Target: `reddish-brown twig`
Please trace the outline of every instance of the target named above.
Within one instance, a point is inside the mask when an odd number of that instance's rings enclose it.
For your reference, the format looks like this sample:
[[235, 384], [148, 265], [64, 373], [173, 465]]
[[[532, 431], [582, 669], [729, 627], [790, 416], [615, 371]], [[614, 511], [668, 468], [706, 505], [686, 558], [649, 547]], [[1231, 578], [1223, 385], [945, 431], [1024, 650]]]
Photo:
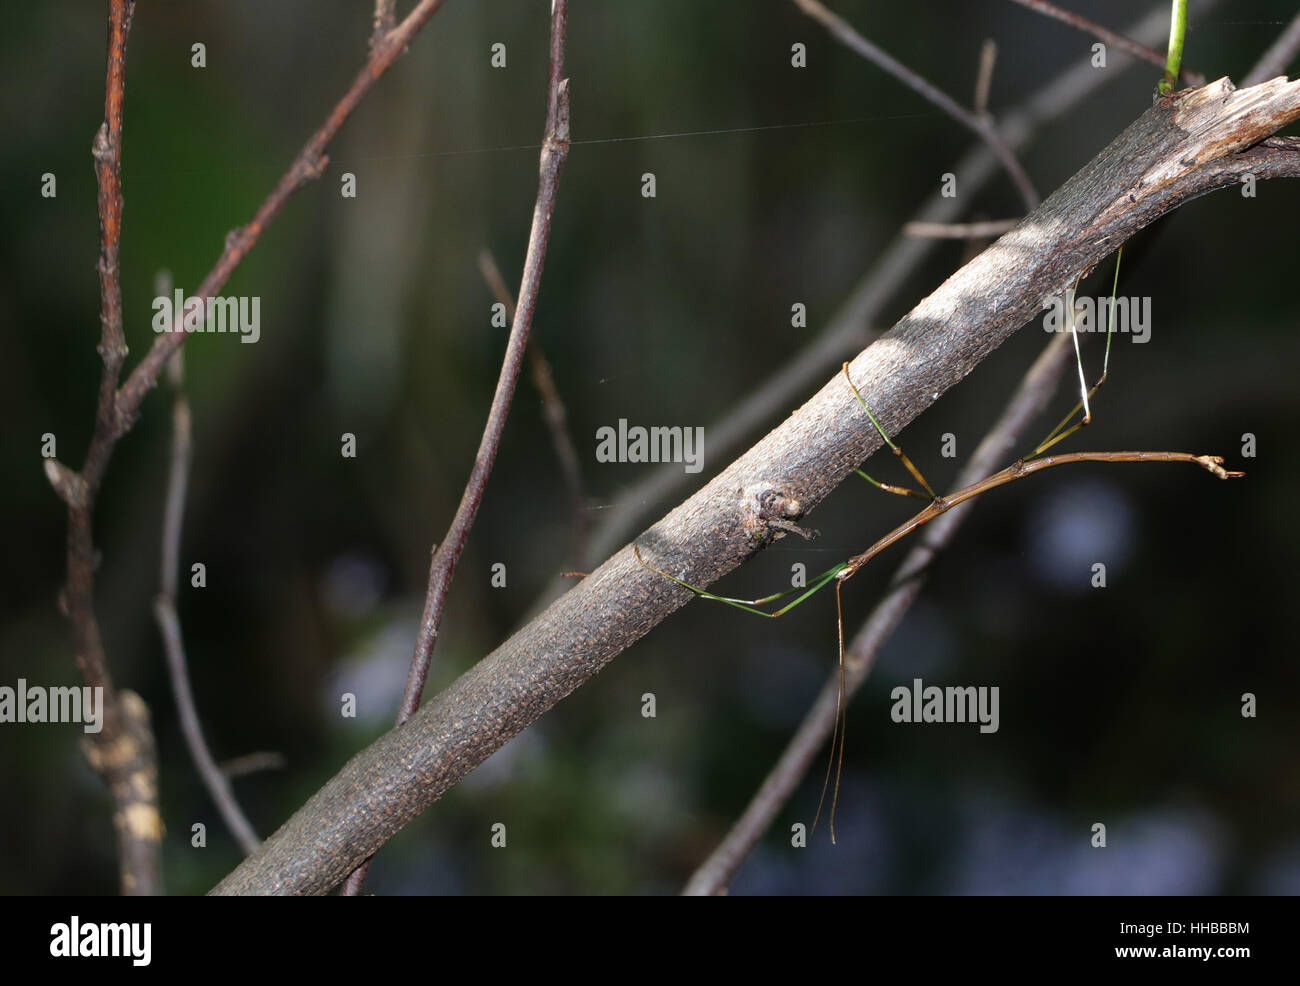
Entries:
[[133, 0], [110, 0], [104, 120], [93, 141], [92, 152], [97, 181], [100, 228], [100, 255], [97, 267], [101, 300], [101, 331], [98, 351], [103, 361], [94, 430], [84, 466], [78, 475], [54, 459], [45, 461], [46, 474], [68, 508], [67, 583], [60, 601], [72, 627], [77, 664], [86, 687], [101, 688], [102, 727], [86, 750], [87, 758], [108, 784], [114, 798], [121, 885], [124, 894], [150, 895], [162, 892], [160, 843], [163, 827], [158, 809], [156, 754], [146, 706], [136, 694], [117, 691], [110, 675], [94, 607], [94, 573], [96, 564], [92, 524], [94, 503], [120, 424], [115, 405], [116, 388], [127, 349], [123, 333], [119, 265], [122, 201], [120, 176], [126, 46], [134, 9]]

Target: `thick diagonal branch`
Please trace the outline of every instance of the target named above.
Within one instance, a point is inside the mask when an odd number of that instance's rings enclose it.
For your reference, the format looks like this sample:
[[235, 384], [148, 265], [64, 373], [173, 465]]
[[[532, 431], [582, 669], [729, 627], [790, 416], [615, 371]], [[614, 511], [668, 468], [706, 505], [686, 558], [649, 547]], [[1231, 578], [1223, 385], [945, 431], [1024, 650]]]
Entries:
[[[1226, 79], [1164, 99], [1150, 109], [1021, 223], [955, 274], [852, 363], [852, 375], [888, 433], [897, 433], [1042, 310], [1044, 299], [1060, 292], [1140, 229], [1194, 197], [1254, 177], [1300, 177], [1300, 140], [1265, 138], [1300, 116], [1300, 84], [1278, 80], [1237, 92]], [[214, 889], [220, 893], [323, 893], [485, 758], [600, 670], [606, 664], [692, 596], [638, 563], [628, 545], [410, 719], [357, 755], [251, 857]], [[706, 586], [730, 571], [775, 535], [772, 520], [794, 520], [812, 508], [881, 444], [837, 373], [809, 402], [638, 539], [643, 556], [695, 585]]]

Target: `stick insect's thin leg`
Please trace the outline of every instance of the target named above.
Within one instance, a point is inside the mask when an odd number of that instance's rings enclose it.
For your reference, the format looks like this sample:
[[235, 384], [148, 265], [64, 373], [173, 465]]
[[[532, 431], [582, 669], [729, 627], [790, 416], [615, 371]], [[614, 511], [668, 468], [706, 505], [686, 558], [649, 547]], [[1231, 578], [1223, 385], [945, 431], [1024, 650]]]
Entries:
[[[845, 563], [832, 570], [830, 577], [836, 580], [836, 596], [839, 680], [835, 724], [831, 740], [826, 773], [811, 831], [815, 832], [828, 790], [832, 793], [828, 823], [832, 845], [836, 842], [834, 820], [838, 801], [846, 739], [846, 669], [841, 594], [842, 579], [837, 577], [851, 566]], [[860, 469], [855, 470], [860, 476], [878, 488], [886, 492], [909, 496], [935, 503], [939, 498], [920, 471], [905, 453], [893, 442], [867, 404], [850, 376], [849, 365], [847, 361], [841, 365], [844, 376], [860, 405], [883, 440], [926, 493], [878, 481]], [[830, 785], [834, 767], [834, 786]]]
[[[1090, 399], [1106, 381], [1108, 374], [1109, 360], [1115, 325], [1115, 301], [1122, 251], [1122, 247], [1117, 251], [1102, 372], [1095, 384], [1090, 389], [1086, 388], [1084, 372], [1080, 351], [1072, 293], [1069, 309], [1070, 329], [1074, 342], [1081, 389], [1081, 400], [1033, 451], [1030, 455], [1037, 456], [1091, 422]], [[1082, 418], [1067, 429], [1067, 425], [1081, 409], [1083, 413]]]
[[[817, 576], [806, 586], [792, 588], [756, 599], [744, 599], [721, 596], [691, 584], [649, 564], [640, 555], [638, 546], [634, 541], [633, 548], [636, 559], [641, 565], [703, 598], [721, 602], [750, 613], [769, 618], [775, 618], [783, 615], [827, 585], [845, 568], [844, 562]], [[794, 600], [777, 610], [769, 612], [761, 607], [799, 592]]]
[[860, 469], [855, 470], [860, 476], [883, 491], [930, 501], [938, 500], [938, 497], [919, 470], [899, 447], [890, 439], [854, 384], [849, 373], [849, 365], [846, 361], [842, 366], [842, 371], [849, 386], [878, 433], [894, 454], [902, 463], [908, 471], [925, 490], [924, 494], [915, 490], [877, 481]]
[[[1070, 311], [1069, 326], [1075, 353], [1083, 414], [1080, 425], [1091, 423], [1091, 411], [1089, 401], [1088, 387], [1082, 360], [1077, 323], [1077, 309], [1074, 303], [1074, 295], [1072, 292], [1070, 300]], [[1075, 290], [1077, 293], [1077, 282]]]

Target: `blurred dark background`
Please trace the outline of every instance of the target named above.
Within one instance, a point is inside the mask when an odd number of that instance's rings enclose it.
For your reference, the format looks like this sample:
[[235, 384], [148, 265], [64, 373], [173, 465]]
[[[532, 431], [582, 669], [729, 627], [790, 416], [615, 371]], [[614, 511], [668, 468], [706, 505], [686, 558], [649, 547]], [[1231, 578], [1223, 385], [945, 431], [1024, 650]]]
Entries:
[[[821, 764], [735, 879], [732, 892], [1294, 893], [1300, 889], [1300, 716], [1295, 659], [1297, 424], [1296, 182], [1201, 198], [1140, 234], [1126, 251], [1119, 293], [1153, 299], [1151, 343], [1118, 340], [1094, 425], [1069, 448], [1151, 448], [1223, 453], [1249, 473], [1229, 486], [1179, 467], [1075, 467], [1008, 488], [983, 499], [851, 708], [836, 847], [789, 848], [789, 825], [812, 819]], [[180, 607], [199, 707], [218, 759], [273, 750], [286, 764], [234, 782], [257, 829], [267, 835], [392, 719], [409, 658], [433, 541], [443, 535], [473, 460], [504, 346], [475, 258], [487, 246], [516, 287], [536, 189], [549, 3], [450, 0], [343, 129], [324, 179], [300, 191], [221, 293], [261, 297], [261, 342], [197, 335], [184, 347], [197, 446], [181, 557], [207, 564], [208, 588], [182, 591]], [[711, 449], [708, 429], [809, 343], [974, 139], [927, 103], [836, 43], [788, 2], [664, 0], [653, 4], [575, 1], [569, 17], [573, 131], [535, 325], [571, 418], [595, 532], [657, 467], [595, 462], [595, 429], [618, 424], [705, 426], [705, 469], [616, 535], [618, 546], [728, 464], [738, 449]], [[367, 887], [377, 893], [675, 893], [724, 832], [770, 768], [835, 660], [834, 607], [827, 595], [774, 622], [694, 601], [476, 771], [380, 852]], [[64, 570], [65, 512], [42, 476], [39, 436], [53, 431], [62, 460], [79, 468], [90, 435], [98, 373], [97, 221], [90, 141], [103, 116], [104, 7], [55, 1], [13, 6], [3, 36], [0, 295], [4, 551], [0, 683], [76, 684], [69, 632], [55, 605]], [[371, 22], [367, 2], [140, 4], [127, 55], [122, 268], [130, 369], [149, 346], [154, 274], [194, 291], [232, 227], [244, 223], [361, 66]], [[166, 392], [157, 392], [112, 460], [97, 513], [98, 610], [115, 679], [149, 701], [160, 746], [166, 882], [172, 893], [204, 893], [239, 860], [181, 742], [152, 614], [170, 425]], [[523, 379], [484, 505], [457, 574], [426, 695], [434, 695], [533, 614], [575, 559], [568, 497], [532, 382]], [[78, 726], [0, 725], [0, 892], [116, 893], [110, 800], [77, 752]], [[969, 105], [982, 40], [999, 44], [990, 110], [1004, 114], [1089, 57], [1092, 39], [1003, 0], [916, 0], [903, 6], [836, 0], [830, 6], [891, 53]], [[1047, 195], [1147, 107], [1160, 71], [1111, 51], [1104, 85], [1039, 134], [1020, 159]], [[814, 511], [815, 543], [780, 542], [715, 588], [755, 596], [783, 587], [796, 560], [817, 572], [863, 548], [912, 509], [854, 480]], [[903, 434], [901, 443], [940, 489], [959, 467], [939, 454], [942, 434], [956, 434], [960, 459], [972, 450], [1047, 337], [1031, 325]], [[1296, 11], [1293, 0], [1217, 3], [1191, 21], [1185, 64], [1238, 82]], [[1001, 730], [892, 724], [889, 691], [913, 680], [1001, 687]], [[963, 262], [966, 246], [947, 242], [894, 291], [875, 328], [886, 328]], [[1001, 174], [962, 202], [965, 219], [1015, 217], [1023, 206]], [[1070, 0], [1070, 8], [1121, 30], [1166, 0]], [[901, 553], [893, 552], [845, 592], [849, 631], [864, 619]], [[854, 345], [746, 439], [744, 448], [829, 378]], [[1036, 430], [1045, 433], [1073, 400], [1064, 390]], [[1108, 562], [1108, 588], [1089, 588], [1092, 561]], [[338, 716], [342, 691], [357, 693], [359, 718]], [[1109, 263], [1080, 292], [1109, 293]], [[340, 458], [340, 433], [357, 434], [359, 457]], [[489, 847], [494, 822], [507, 823], [508, 849]], [[356, 174], [358, 198], [339, 197], [341, 173]], [[208, 848], [189, 847], [193, 823], [207, 823]], [[1259, 718], [1240, 716], [1242, 693], [1258, 695]], [[39, 196], [42, 173], [57, 174], [57, 199]], [[790, 327], [792, 303], [807, 304], [808, 328]], [[808, 68], [790, 68], [793, 43], [807, 44]], [[507, 45], [507, 68], [489, 67], [492, 43]], [[1107, 824], [1108, 848], [1089, 846], [1093, 823]], [[1245, 432], [1258, 436], [1258, 457], [1241, 462]], [[190, 67], [192, 43], [207, 45], [207, 68]], [[642, 173], [656, 173], [657, 198], [641, 198]], [[657, 718], [641, 718], [643, 693], [657, 695]], [[1101, 362], [1097, 337], [1084, 353], [1093, 375]]]

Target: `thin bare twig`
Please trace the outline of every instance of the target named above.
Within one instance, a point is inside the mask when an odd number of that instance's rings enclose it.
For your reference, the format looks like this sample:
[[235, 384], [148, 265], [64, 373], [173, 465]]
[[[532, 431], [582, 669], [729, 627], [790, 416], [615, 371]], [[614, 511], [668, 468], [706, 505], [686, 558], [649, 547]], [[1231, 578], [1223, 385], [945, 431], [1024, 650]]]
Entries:
[[[588, 511], [578, 454], [567, 426], [567, 412], [538, 339], [533, 336], [528, 345], [531, 375], [542, 400], [543, 413], [570, 497], [574, 544], [572, 558], [574, 569], [585, 569], [587, 562]], [[505, 306], [509, 322], [513, 324], [516, 308], [514, 298], [503, 278], [490, 250], [483, 249], [478, 256], [480, 271], [497, 300]]]
[[449, 585], [478, 509], [496, 453], [521, 367], [535, 311], [560, 174], [569, 146], [569, 113], [568, 80], [562, 77], [568, 0], [553, 0], [546, 128], [539, 164], [539, 187], [519, 292], [519, 300], [492, 404], [472, 473], [448, 532], [434, 552], [430, 570], [429, 587], [413, 658], [412, 669], [401, 703], [398, 722], [404, 722], [418, 708]]
[[564, 32], [569, 0], [552, 0], [550, 79], [547, 89], [546, 133], [538, 166], [537, 206], [533, 210], [533, 223], [524, 260], [524, 275], [519, 284], [519, 302], [487, 420], [472, 471], [450, 527], [435, 551], [429, 570], [429, 586], [406, 690], [403, 694], [398, 722], [405, 722], [420, 705], [424, 683], [451, 581], [477, 511], [494, 461], [524, 357], [542, 278], [542, 266], [551, 232], [551, 216], [555, 209], [555, 197], [569, 142], [568, 79], [564, 79]]
[[908, 68], [858, 33], [850, 24], [816, 0], [791, 0], [807, 15], [821, 24], [841, 43], [891, 75], [982, 138], [995, 154], [1019, 191], [1029, 212], [1038, 206], [1040, 199], [1030, 179], [988, 115], [977, 115], [966, 109], [921, 76]]
[[[539, 162], [539, 185], [521, 282], [518, 303], [491, 408], [472, 471], [447, 534], [433, 551], [426, 599], [406, 685], [396, 719], [397, 727], [406, 722], [419, 707], [449, 588], [482, 499], [493, 466], [525, 354], [540, 286], [561, 170], [567, 156], [570, 138], [568, 81], [563, 75], [567, 19], [567, 0], [552, 0], [550, 51], [546, 127]], [[341, 892], [345, 897], [359, 894], [368, 868], [368, 859], [348, 876]]]
[[944, 239], [978, 239], [1000, 236], [1015, 226], [1019, 219], [1005, 219], [964, 223], [937, 223], [914, 221], [904, 224], [902, 231], [905, 236]]
[[45, 461], [46, 475], [68, 508], [67, 583], [60, 601], [72, 628], [77, 664], [85, 686], [100, 689], [103, 727], [83, 749], [93, 768], [103, 776], [113, 796], [122, 893], [135, 896], [162, 893], [161, 852], [162, 820], [158, 809], [156, 752], [146, 705], [134, 692], [117, 692], [111, 677], [94, 608], [94, 575], [96, 564], [93, 536], [94, 502], [116, 438], [119, 421], [115, 405], [116, 388], [127, 349], [123, 332], [119, 264], [119, 249], [123, 202], [120, 176], [126, 48], [134, 10], [133, 0], [110, 0], [104, 120], [93, 141], [92, 153], [97, 181], [100, 228], [100, 254], [97, 266], [101, 301], [99, 353], [102, 361], [95, 424], [86, 460], [79, 475], [53, 459]]
[[[232, 835], [246, 855], [256, 852], [261, 842], [237, 801], [227, 775], [219, 768], [205, 741], [192, 690], [176, 602], [179, 582], [179, 554], [192, 450], [191, 414], [184, 387], [183, 351], [177, 351], [169, 365], [168, 376], [173, 389], [173, 421], [172, 454], [164, 512], [161, 551], [160, 592], [154, 602], [154, 613], [163, 640], [169, 674], [183, 736], [202, 781]], [[156, 296], [170, 296], [170, 283], [157, 285]]]
[[[1111, 46], [1164, 69], [1166, 61], [1166, 54], [1142, 44], [1079, 15], [1044, 0], [1012, 0], [1022, 6], [1064, 23], [1096, 38]], [[1183, 67], [1180, 72], [1180, 78], [1193, 87], [1203, 86], [1206, 82], [1206, 77]]]
[[1300, 14], [1297, 14], [1276, 40], [1266, 51], [1257, 63], [1248, 73], [1243, 81], [1242, 86], [1254, 85], [1284, 73], [1300, 49]]

